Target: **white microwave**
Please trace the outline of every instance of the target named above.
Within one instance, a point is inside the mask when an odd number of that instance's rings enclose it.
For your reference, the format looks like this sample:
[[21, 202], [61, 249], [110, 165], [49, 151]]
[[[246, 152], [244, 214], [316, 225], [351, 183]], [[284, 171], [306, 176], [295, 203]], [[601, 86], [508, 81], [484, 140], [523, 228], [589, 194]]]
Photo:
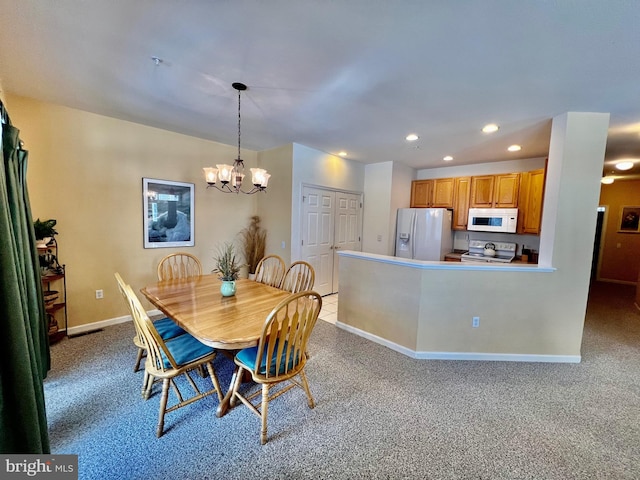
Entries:
[[516, 233], [518, 213], [518, 208], [470, 208], [468, 212], [468, 219], [467, 230], [474, 231], [495, 232]]

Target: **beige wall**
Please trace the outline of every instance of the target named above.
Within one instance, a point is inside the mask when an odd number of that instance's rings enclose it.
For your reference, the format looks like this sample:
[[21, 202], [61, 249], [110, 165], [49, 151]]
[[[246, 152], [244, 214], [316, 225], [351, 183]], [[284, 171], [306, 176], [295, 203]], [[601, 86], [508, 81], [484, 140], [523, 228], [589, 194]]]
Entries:
[[623, 206], [640, 206], [640, 179], [630, 181], [617, 181], [609, 185], [602, 185], [600, 195], [600, 205], [607, 208], [601, 240], [601, 268], [598, 279], [605, 280], [635, 283], [638, 279], [640, 268], [640, 233], [619, 233], [618, 229], [621, 219], [621, 211]]
[[389, 233], [390, 228], [389, 221], [392, 212], [391, 205], [393, 162], [382, 162], [365, 166], [365, 181], [363, 219], [363, 231], [368, 233], [363, 234], [362, 251], [379, 254], [393, 255], [393, 250], [390, 246], [391, 237]]
[[362, 251], [379, 254], [394, 255], [395, 251], [395, 237], [397, 209], [409, 207], [410, 201], [411, 183], [415, 175], [415, 169], [396, 162], [382, 162], [365, 166], [365, 178], [363, 232], [363, 237]]
[[[143, 249], [142, 177], [195, 183], [195, 247], [185, 249], [199, 257], [207, 274], [213, 267], [212, 257], [217, 245], [224, 241], [234, 240], [255, 210], [255, 196], [225, 194], [206, 188], [201, 168], [224, 160], [226, 164], [236, 156], [234, 147], [111, 118], [7, 94], [7, 108], [29, 152], [28, 185], [33, 215], [42, 219], [55, 218], [58, 222], [59, 260], [66, 265], [69, 326], [73, 327], [127, 315], [127, 309], [117, 290], [113, 273], [118, 271], [136, 290], [156, 280], [156, 265], [163, 256], [182, 249], [175, 248]], [[242, 151], [247, 168], [256, 164], [256, 152]], [[96, 289], [104, 289], [104, 299], [96, 300]]]
[[258, 194], [258, 213], [262, 220], [262, 224], [264, 228], [268, 227], [267, 236], [266, 254], [276, 254], [282, 257], [287, 265], [291, 263], [290, 247], [291, 237], [292, 182], [292, 165], [293, 145], [289, 144], [281, 147], [258, 153], [258, 160], [261, 167], [267, 169], [272, 176], [269, 181], [268, 194]]
[[459, 166], [449, 166], [417, 170], [416, 175], [417, 180], [467, 176], [488, 175], [506, 173], [514, 173], [534, 170], [545, 167], [546, 158], [536, 158], [522, 159], [497, 162], [490, 162], [478, 164]]

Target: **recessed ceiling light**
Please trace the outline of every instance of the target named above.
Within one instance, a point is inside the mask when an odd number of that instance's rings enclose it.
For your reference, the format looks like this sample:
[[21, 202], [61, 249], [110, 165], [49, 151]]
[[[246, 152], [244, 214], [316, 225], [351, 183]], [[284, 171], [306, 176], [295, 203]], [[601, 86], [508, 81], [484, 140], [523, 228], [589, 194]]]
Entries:
[[632, 161], [622, 161], [615, 164], [615, 165], [618, 170], [628, 170], [632, 168], [633, 168], [634, 164]]
[[343, 151], [339, 152], [338, 155], [342, 157], [346, 157], [347, 156], [347, 152]]
[[496, 124], [486, 124], [482, 129], [483, 132], [486, 133], [493, 133], [499, 130], [499, 126]]
[[614, 178], [612, 177], [604, 177], [601, 179], [601, 183], [604, 184], [610, 184], [614, 183]]
[[448, 155], [444, 157], [443, 158], [444, 161], [449, 161], [453, 160], [453, 157]]
[[420, 137], [416, 134], [410, 134], [406, 136], [406, 140], [409, 141], [415, 141]]
[[511, 152], [514, 152], [522, 150], [520, 145], [514, 145], [516, 144], [509, 146], [507, 150]]

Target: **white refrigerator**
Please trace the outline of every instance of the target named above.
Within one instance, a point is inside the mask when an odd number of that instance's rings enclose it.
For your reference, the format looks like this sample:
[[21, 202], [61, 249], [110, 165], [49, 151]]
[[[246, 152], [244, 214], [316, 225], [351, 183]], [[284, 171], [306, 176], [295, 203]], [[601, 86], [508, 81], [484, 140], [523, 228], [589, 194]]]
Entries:
[[396, 246], [395, 255], [398, 257], [430, 261], [444, 261], [444, 255], [451, 252], [453, 248], [452, 211], [444, 208], [400, 208], [397, 214], [396, 239]]

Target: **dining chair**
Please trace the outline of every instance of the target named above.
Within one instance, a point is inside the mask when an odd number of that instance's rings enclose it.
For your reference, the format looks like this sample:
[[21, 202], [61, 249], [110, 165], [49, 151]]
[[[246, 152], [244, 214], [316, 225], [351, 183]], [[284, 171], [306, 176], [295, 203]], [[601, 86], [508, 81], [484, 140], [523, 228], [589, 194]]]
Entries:
[[[310, 391], [304, 370], [307, 360], [306, 350], [308, 340], [317, 320], [322, 304], [322, 298], [317, 292], [305, 291], [290, 295], [279, 303], [269, 314], [264, 323], [258, 345], [240, 350], [233, 359], [238, 368], [232, 390], [231, 405], [238, 399], [261, 419], [261, 445], [267, 443], [267, 418], [269, 402], [296, 386], [305, 392], [309, 408], [315, 408], [315, 402]], [[261, 389], [251, 393], [240, 393], [239, 389], [245, 372], [249, 372], [254, 382], [261, 385]], [[270, 388], [285, 382], [285, 387], [280, 388], [270, 396]], [[253, 403], [253, 400], [261, 394], [261, 401]]]
[[200, 260], [195, 256], [191, 254], [182, 252], [167, 255], [160, 261], [157, 267], [157, 273], [159, 281], [168, 280], [172, 280], [183, 279], [202, 275], [202, 266]]
[[[165, 414], [190, 404], [216, 392], [220, 403], [223, 397], [217, 376], [213, 368], [213, 361], [216, 357], [216, 350], [204, 344], [188, 333], [166, 341], [162, 339], [154, 325], [147, 315], [138, 298], [128, 284], [126, 289], [134, 318], [143, 334], [147, 348], [147, 356], [145, 364], [145, 368], [149, 375], [148, 390], [149, 395], [153, 384], [153, 379], [162, 379], [162, 392], [160, 402], [159, 418], [156, 433], [157, 437], [163, 436], [164, 428], [164, 420]], [[214, 387], [209, 390], [201, 391], [188, 372], [199, 369], [205, 366]], [[185, 398], [174, 380], [183, 375], [195, 392], [191, 398]], [[177, 403], [167, 407], [170, 384], [177, 397]]]
[[282, 289], [292, 293], [296, 293], [307, 290], [312, 290], [315, 282], [315, 271], [311, 264], [305, 261], [296, 261], [290, 265], [285, 274], [280, 287]]
[[283, 259], [277, 255], [269, 255], [262, 258], [257, 265], [255, 275], [255, 281], [279, 288], [286, 269], [285, 263]]
[[[187, 333], [169, 318], [165, 317], [154, 321], [154, 326], [164, 340], [168, 340]], [[138, 372], [142, 358], [146, 356], [146, 346], [143, 334], [134, 322], [136, 333], [132, 340], [134, 344], [138, 349], [137, 357], [134, 367], [134, 372]], [[114, 274], [117, 281], [119, 290], [122, 295], [133, 318], [133, 312], [131, 312], [130, 305], [126, 288], [126, 284], [119, 273], [117, 272]], [[143, 395], [146, 388], [147, 378], [145, 373], [145, 378], [143, 384]]]

